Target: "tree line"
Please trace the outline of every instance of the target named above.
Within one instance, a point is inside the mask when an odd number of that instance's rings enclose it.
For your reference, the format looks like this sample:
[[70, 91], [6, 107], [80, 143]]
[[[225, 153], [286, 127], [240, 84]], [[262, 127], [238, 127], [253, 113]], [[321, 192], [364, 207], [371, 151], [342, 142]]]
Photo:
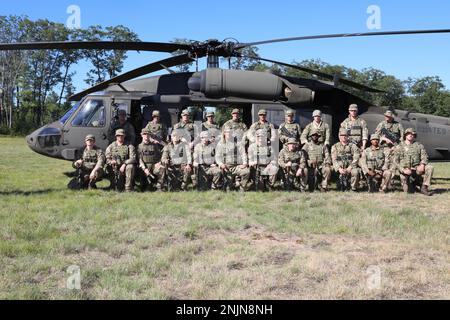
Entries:
[[[27, 134], [34, 129], [57, 119], [69, 109], [71, 105], [67, 98], [75, 92], [73, 80], [75, 66], [82, 61], [89, 63], [91, 67], [86, 75], [85, 82], [90, 86], [122, 73], [123, 61], [127, 58], [126, 51], [116, 50], [35, 50], [24, 51], [0, 51], [0, 134]], [[358, 70], [340, 65], [332, 65], [320, 60], [306, 60], [292, 63], [342, 77], [383, 90], [385, 94], [377, 94], [366, 92], [342, 85], [343, 89], [376, 105], [391, 106], [402, 109], [450, 117], [450, 92], [439, 77], [431, 76], [401, 80], [380, 70], [372, 68]], [[34, 21], [25, 16], [0, 16], [0, 43], [54, 41], [139, 41], [137, 34], [123, 25], [105, 27], [97, 25], [82, 29], [67, 29], [64, 24], [42, 19]], [[233, 58], [230, 62], [223, 58], [222, 65], [229, 64], [231, 68], [260, 71], [271, 71], [281, 75], [313, 78], [310, 74], [292, 68], [266, 64], [250, 58]], [[258, 47], [247, 47], [243, 53], [247, 56], [258, 56]], [[179, 71], [187, 71], [192, 68], [192, 63], [179, 66]], [[174, 39], [173, 42], [186, 43], [187, 39]], [[218, 110], [219, 119], [222, 110]]]

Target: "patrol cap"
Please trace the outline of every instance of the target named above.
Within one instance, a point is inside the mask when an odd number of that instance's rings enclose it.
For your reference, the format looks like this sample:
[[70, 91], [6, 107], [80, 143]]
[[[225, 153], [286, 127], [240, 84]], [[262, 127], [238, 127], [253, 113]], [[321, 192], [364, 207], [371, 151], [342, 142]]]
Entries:
[[258, 111], [258, 115], [267, 115], [267, 111], [265, 109], [261, 109]]
[[150, 134], [150, 130], [146, 128], [143, 128], [141, 131], [141, 135], [148, 134]]
[[384, 114], [384, 116], [389, 117], [393, 117], [393, 112], [391, 110], [387, 110]]
[[348, 136], [348, 132], [347, 129], [345, 129], [341, 128], [339, 131], [339, 136]]
[[315, 129], [312, 129], [309, 135], [309, 137], [313, 136], [314, 135], [318, 135], [319, 137], [321, 136], [320, 132]]
[[210, 112], [212, 111], [206, 113], [206, 117], [214, 116], [214, 112]]
[[231, 114], [237, 113], [238, 115], [240, 112], [240, 110], [236, 108], [232, 110]]
[[91, 134], [89, 134], [85, 137], [85, 141], [90, 140], [94, 140], [95, 142], [95, 136]]
[[126, 115], [127, 114], [126, 110], [122, 109], [119, 109], [118, 111], [118, 115]]
[[125, 136], [125, 132], [124, 129], [118, 129], [117, 131], [116, 129], [115, 136], [120, 136], [118, 135], [122, 136]]
[[293, 116], [295, 113], [293, 110], [288, 110], [285, 112], [286, 116], [291, 115]]
[[187, 115], [189, 116], [189, 112], [186, 108], [185, 110], [183, 110], [181, 114], [182, 116]]
[[373, 134], [370, 136], [370, 140], [380, 140], [380, 138], [378, 134]]
[[298, 144], [297, 140], [294, 138], [289, 138], [287, 142], [287, 144]]
[[316, 117], [317, 116], [322, 117], [322, 112], [319, 110], [314, 110], [312, 116], [312, 117]]
[[152, 112], [152, 116], [155, 117], [159, 117], [160, 115], [160, 114], [159, 110], [155, 110]]
[[209, 136], [208, 132], [206, 131], [202, 131], [200, 134], [200, 138], [208, 138]]
[[358, 111], [358, 105], [356, 104], [350, 104], [349, 109], [349, 111], [354, 111], [352, 110]]
[[412, 135], [417, 136], [417, 132], [412, 128], [407, 128], [404, 133], [404, 137], [405, 136], [408, 134], [414, 134]]

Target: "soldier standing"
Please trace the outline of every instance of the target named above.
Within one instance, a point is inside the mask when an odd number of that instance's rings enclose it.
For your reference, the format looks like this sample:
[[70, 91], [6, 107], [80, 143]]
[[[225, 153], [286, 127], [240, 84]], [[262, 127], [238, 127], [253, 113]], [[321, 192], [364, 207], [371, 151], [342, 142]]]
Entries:
[[206, 121], [202, 123], [202, 132], [207, 130], [208, 134], [208, 137], [209, 143], [215, 146], [220, 138], [220, 134], [221, 132], [218, 125], [215, 122], [215, 116], [214, 112], [207, 112], [206, 117]]
[[330, 178], [331, 178], [331, 157], [327, 147], [319, 142], [321, 136], [320, 132], [313, 128], [310, 132], [310, 141], [304, 145], [302, 150], [305, 152], [307, 160], [309, 175], [309, 188], [312, 192], [318, 187], [320, 175], [322, 179], [320, 187], [320, 191], [324, 192], [328, 191]]
[[152, 112], [152, 121], [149, 122], [145, 128], [146, 129], [148, 130], [150, 135], [151, 135], [153, 140], [154, 140], [160, 145], [160, 149], [162, 149], [168, 142], [168, 132], [166, 127], [160, 120], [160, 113], [157, 109]]
[[126, 110], [122, 109], [121, 108], [118, 112], [118, 119], [113, 122], [109, 130], [109, 142], [112, 143], [115, 139], [115, 134], [118, 129], [123, 129], [125, 133], [125, 144], [129, 144], [134, 145], [136, 138], [136, 134], [135, 129], [131, 123], [127, 120], [127, 114]]
[[248, 188], [250, 173], [248, 166], [247, 155], [244, 147], [241, 141], [237, 141], [232, 135], [232, 129], [225, 127], [223, 131], [223, 137], [217, 145], [216, 150], [215, 159], [222, 173], [222, 187], [227, 190], [231, 190], [235, 187], [239, 187], [241, 191], [246, 191]]
[[330, 130], [328, 124], [322, 121], [322, 112], [319, 110], [314, 110], [313, 115], [312, 113], [313, 118], [312, 122], [306, 126], [301, 135], [301, 144], [305, 145], [308, 141], [312, 131], [314, 130], [320, 134], [318, 142], [320, 144], [324, 144], [328, 147], [330, 144]]
[[168, 185], [168, 190], [180, 190], [186, 191], [192, 169], [192, 158], [190, 149], [188, 144], [180, 139], [183, 134], [179, 129], [173, 131], [171, 137], [171, 143], [165, 146], [162, 153], [161, 163], [163, 166], [162, 170], [164, 170]]
[[429, 192], [433, 171], [433, 166], [429, 165], [427, 152], [422, 144], [415, 141], [417, 134], [415, 130], [411, 128], [405, 129], [404, 141], [396, 147], [394, 154], [395, 161], [400, 174], [400, 179], [404, 192], [413, 192], [414, 188], [414, 185], [421, 185], [421, 193], [428, 196], [432, 194]]
[[200, 133], [201, 143], [197, 144], [194, 149], [193, 158], [194, 174], [192, 178], [194, 184], [198, 190], [208, 190], [210, 187], [214, 190], [219, 188], [221, 176], [221, 172], [218, 166], [215, 162], [215, 146], [210, 143], [208, 131], [204, 131]]
[[112, 179], [114, 187], [121, 192], [125, 187], [125, 191], [133, 191], [134, 183], [135, 168], [134, 166], [136, 162], [136, 153], [133, 145], [125, 143], [125, 131], [122, 129], [118, 129], [115, 134], [117, 140], [109, 145], [106, 150], [106, 158], [107, 170]]
[[375, 192], [379, 190], [387, 193], [390, 182], [392, 174], [389, 168], [389, 151], [380, 147], [379, 144], [380, 137], [376, 134], [372, 134], [370, 138], [371, 146], [363, 151], [360, 162], [362, 170], [368, 182], [369, 192]]
[[251, 176], [252, 174], [256, 190], [267, 190], [267, 186], [269, 191], [273, 190], [276, 180], [278, 170], [277, 161], [277, 153], [275, 153], [273, 147], [267, 144], [266, 132], [260, 128], [256, 133], [256, 141], [249, 146], [248, 151], [248, 162], [251, 169]]
[[376, 128], [375, 133], [379, 135], [380, 139], [380, 145], [385, 144], [390, 147], [398, 145], [401, 141], [404, 134], [404, 130], [402, 124], [394, 120], [393, 112], [391, 110], [387, 110], [384, 114], [385, 120], [379, 123]]
[[349, 107], [349, 117], [342, 122], [340, 128], [347, 130], [350, 142], [355, 144], [361, 151], [365, 150], [368, 138], [368, 129], [366, 121], [358, 116], [358, 106], [355, 104], [351, 104]]
[[174, 129], [183, 129], [179, 131], [182, 133], [181, 140], [189, 145], [189, 147], [192, 151], [194, 144], [193, 142], [194, 138], [194, 123], [190, 120], [190, 116], [189, 111], [186, 109], [182, 111], [181, 116], [181, 121], [174, 125]]
[[156, 189], [160, 192], [163, 184], [163, 175], [160, 169], [161, 151], [160, 146], [158, 141], [152, 137], [149, 129], [145, 128], [141, 130], [142, 142], [138, 147], [137, 151], [139, 167], [139, 174], [141, 189], [143, 192], [148, 186], [154, 190], [156, 183]]
[[233, 139], [236, 143], [243, 143], [244, 141], [244, 136], [247, 130], [247, 126], [240, 120], [240, 110], [235, 108], [236, 109], [233, 109], [231, 114], [233, 118], [224, 123], [222, 127], [222, 134], [225, 129], [227, 129], [231, 130], [231, 135]]
[[358, 163], [360, 156], [360, 152], [358, 148], [355, 144], [349, 143], [348, 130], [341, 128], [339, 132], [339, 142], [332, 146], [331, 150], [332, 164], [334, 169], [339, 175], [338, 188], [343, 191], [348, 190], [349, 179], [350, 177], [350, 184], [352, 191], [357, 191], [360, 175], [360, 170], [358, 167]]
[[247, 133], [246, 137], [249, 141], [250, 143], [254, 143], [256, 139], [256, 131], [261, 130], [265, 131], [268, 145], [269, 144], [273, 144], [273, 143], [277, 137], [276, 138], [276, 133], [275, 129], [273, 125], [267, 121], [267, 111], [264, 109], [259, 109], [258, 114], [259, 120], [251, 125], [250, 128]]
[[287, 147], [281, 150], [278, 156], [278, 164], [282, 169], [284, 173], [284, 187], [289, 190], [297, 189], [298, 190], [303, 191], [306, 189], [308, 173], [305, 155], [303, 152], [299, 152], [298, 148], [298, 144], [297, 140], [293, 138], [289, 138], [287, 142]]
[[293, 138], [297, 140], [298, 141], [300, 141], [300, 137], [302, 132], [300, 125], [298, 123], [294, 122], [294, 116], [295, 114], [293, 110], [287, 110], [286, 113], [285, 118], [285, 122], [281, 124], [278, 130], [280, 142], [284, 145], [286, 144], [289, 138]]
[[103, 167], [105, 163], [105, 156], [103, 152], [100, 148], [95, 145], [95, 136], [90, 134], [85, 137], [85, 144], [86, 146], [80, 159], [74, 162], [73, 165], [74, 168], [81, 170], [82, 180], [82, 186], [77, 186], [83, 188], [88, 187], [89, 189], [96, 188], [95, 182], [102, 178], [103, 174]]

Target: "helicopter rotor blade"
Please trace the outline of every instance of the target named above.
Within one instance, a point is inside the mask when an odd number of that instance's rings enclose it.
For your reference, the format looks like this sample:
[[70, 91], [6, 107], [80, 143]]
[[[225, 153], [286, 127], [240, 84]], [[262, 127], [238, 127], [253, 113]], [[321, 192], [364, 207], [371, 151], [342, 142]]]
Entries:
[[254, 42], [246, 43], [240, 43], [235, 46], [235, 50], [241, 49], [245, 47], [280, 42], [296, 41], [307, 40], [319, 39], [338, 38], [345, 37], [343, 38], [354, 37], [379, 36], [392, 35], [400, 35], [423, 34], [431, 34], [446, 33], [450, 33], [450, 29], [431, 29], [429, 30], [415, 30], [393, 31], [370, 32], [358, 33], [349, 33], [333, 34], [329, 34], [309, 36], [305, 36], [285, 38], [274, 39]]
[[258, 60], [272, 63], [292, 68], [311, 74], [315, 75], [328, 80], [341, 83], [358, 89], [370, 92], [382, 93], [386, 91], [384, 91], [374, 88], [369, 87], [344, 78], [339, 77], [326, 73], [312, 69], [296, 65], [286, 63], [274, 60], [267, 59], [258, 57], [246, 56], [239, 56], [241, 57]]
[[143, 51], [166, 52], [173, 52], [179, 50], [190, 50], [192, 46], [185, 44], [154, 42], [143, 42], [135, 41], [131, 42], [119, 41], [58, 41], [56, 42], [36, 42], [14, 43], [0, 43], [0, 50], [49, 50], [53, 49], [62, 50], [90, 49], [107, 50], [128, 50]]
[[188, 54], [183, 54], [177, 56], [171, 57], [166, 59], [151, 63], [141, 67], [132, 70], [122, 74], [100, 83], [83, 91], [77, 93], [68, 98], [71, 101], [78, 101], [84, 96], [90, 93], [103, 90], [107, 88], [110, 84], [117, 83], [121, 83], [138, 77], [144, 75], [167, 68], [194, 61]]

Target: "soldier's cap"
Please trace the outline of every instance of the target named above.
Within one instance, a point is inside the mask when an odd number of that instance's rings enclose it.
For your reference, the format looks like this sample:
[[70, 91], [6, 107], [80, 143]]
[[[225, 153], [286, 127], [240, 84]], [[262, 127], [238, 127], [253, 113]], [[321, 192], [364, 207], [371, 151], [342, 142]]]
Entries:
[[286, 116], [290, 115], [294, 115], [296, 113], [292, 110], [288, 110], [285, 112]]
[[350, 104], [349, 109], [347, 110], [352, 111], [353, 110], [358, 111], [358, 105], [356, 104]]
[[319, 110], [314, 110], [312, 116], [313, 117], [319, 116], [320, 118], [322, 116], [322, 112]]
[[172, 137], [181, 137], [182, 135], [180, 131], [176, 129], [172, 131], [171, 136]]
[[321, 136], [320, 132], [315, 129], [311, 130], [311, 131], [309, 135], [309, 137], [313, 136], [314, 135], [318, 135], [319, 137]]
[[237, 113], [238, 115], [240, 112], [240, 110], [235, 108], [235, 109], [232, 110], [231, 114]]
[[373, 134], [370, 136], [370, 140], [380, 140], [380, 138], [378, 134]]
[[160, 114], [159, 110], [155, 110], [152, 112], [152, 116], [155, 117], [159, 117], [160, 115]]
[[289, 138], [287, 142], [287, 144], [298, 144], [297, 140], [294, 138]]
[[118, 115], [127, 115], [127, 114], [126, 110], [122, 109], [119, 109], [118, 111]]
[[208, 131], [202, 131], [200, 134], [200, 138], [209, 138], [209, 136]]
[[384, 114], [384, 116], [391, 117], [393, 117], [393, 112], [391, 110], [387, 110]]
[[405, 136], [408, 134], [414, 134], [412, 135], [417, 136], [417, 132], [412, 128], [407, 128], [404, 133], [404, 137]]
[[141, 135], [148, 134], [150, 134], [150, 130], [146, 128], [143, 128], [141, 131]]
[[116, 129], [115, 136], [125, 136], [125, 132], [124, 129], [118, 129], [117, 131]]
[[187, 115], [189, 116], [189, 111], [185, 109], [186, 110], [183, 110], [181, 114], [182, 116]]
[[261, 109], [258, 111], [258, 115], [267, 115], [267, 111], [265, 109]]
[[340, 129], [339, 132], [339, 136], [348, 136], [348, 132], [347, 129]]
[[92, 140], [96, 141], [95, 140], [95, 136], [91, 134], [89, 134], [85, 137], [85, 141]]
[[207, 112], [206, 115], [206, 117], [214, 116], [214, 112]]

